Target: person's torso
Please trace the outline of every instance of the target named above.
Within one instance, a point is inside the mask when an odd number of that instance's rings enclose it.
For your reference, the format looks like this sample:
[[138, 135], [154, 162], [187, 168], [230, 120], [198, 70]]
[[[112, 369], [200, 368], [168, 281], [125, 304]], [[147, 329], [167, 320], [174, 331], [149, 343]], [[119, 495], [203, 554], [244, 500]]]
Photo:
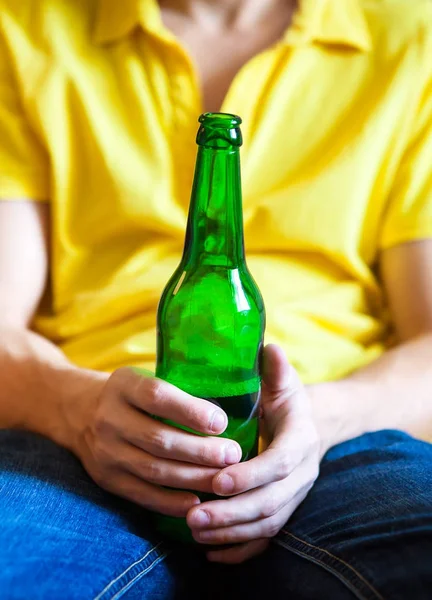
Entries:
[[[268, 315], [267, 341], [280, 342], [306, 382], [338, 378], [381, 353], [389, 337], [385, 303], [375, 274], [389, 194], [411, 130], [418, 99], [413, 91], [418, 87], [418, 46], [410, 44], [420, 25], [423, 2], [381, 1], [346, 0], [342, 9], [340, 0], [305, 1], [284, 39], [248, 62], [235, 77], [221, 110], [238, 114], [243, 118], [242, 168], [245, 236], [248, 264], [263, 293]], [[51, 294], [35, 320], [35, 328], [58, 342], [73, 361], [88, 367], [111, 369], [127, 364], [151, 366], [155, 350], [155, 314], [161, 291], [181, 257], [196, 152], [195, 135], [202, 107], [193, 65], [170, 33], [162, 27], [157, 7], [153, 0], [120, 2], [28, 0], [19, 9], [4, 1], [3, 28], [10, 45], [27, 115], [50, 158], [52, 220]], [[131, 7], [140, 4], [141, 13]]]

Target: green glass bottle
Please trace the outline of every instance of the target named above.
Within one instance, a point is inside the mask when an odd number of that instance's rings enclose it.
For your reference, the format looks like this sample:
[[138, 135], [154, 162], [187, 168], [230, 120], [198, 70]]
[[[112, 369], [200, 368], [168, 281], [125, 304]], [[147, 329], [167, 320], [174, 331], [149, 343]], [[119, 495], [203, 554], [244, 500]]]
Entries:
[[[242, 449], [242, 460], [246, 460], [256, 455], [258, 448], [258, 408], [261, 384], [260, 361], [265, 324], [265, 313], [261, 294], [246, 265], [244, 247], [242, 204], [239, 151], [242, 141], [240, 128], [241, 120], [238, 116], [224, 113], [206, 113], [199, 118], [200, 125], [197, 136], [198, 151], [183, 256], [179, 266], [167, 284], [159, 304], [157, 322], [158, 327], [156, 376], [173, 384], [192, 395], [210, 400], [222, 408], [228, 416], [228, 426], [222, 436], [238, 441]], [[156, 522], [157, 528], [169, 537], [185, 541], [193, 539], [184, 519], [157, 515]]]

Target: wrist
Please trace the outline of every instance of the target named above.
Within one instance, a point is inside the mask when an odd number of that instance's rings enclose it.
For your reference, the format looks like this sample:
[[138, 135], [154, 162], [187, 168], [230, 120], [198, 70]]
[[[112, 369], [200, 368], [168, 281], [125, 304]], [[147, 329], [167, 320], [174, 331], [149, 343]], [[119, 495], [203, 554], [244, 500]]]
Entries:
[[58, 444], [64, 446], [78, 456], [83, 433], [87, 426], [96, 407], [103, 388], [110, 375], [106, 373], [73, 367], [60, 374], [60, 387], [63, 391], [58, 397], [55, 413], [57, 418], [52, 422], [48, 436]]
[[89, 414], [89, 409], [109, 376], [105, 373], [81, 369], [71, 363], [59, 348], [43, 337], [26, 329], [15, 327], [8, 327], [0, 325], [0, 381], [0, 427], [7, 429], [22, 429], [40, 434], [73, 451], [76, 437]]
[[101, 372], [81, 369], [69, 363], [64, 363], [51, 368], [45, 374], [44, 385], [40, 386], [42, 396], [36, 404], [39, 409], [32, 412], [25, 424], [25, 428], [41, 434], [58, 444], [77, 454], [81, 435], [97, 402], [100, 393], [109, 375]]

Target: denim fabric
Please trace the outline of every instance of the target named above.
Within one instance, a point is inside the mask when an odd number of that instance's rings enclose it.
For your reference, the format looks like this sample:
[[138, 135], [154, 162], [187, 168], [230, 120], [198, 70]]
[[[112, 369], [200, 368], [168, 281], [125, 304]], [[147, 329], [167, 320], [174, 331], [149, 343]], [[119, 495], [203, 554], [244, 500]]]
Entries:
[[24, 432], [0, 431], [0, 600], [115, 600], [175, 599], [200, 600], [264, 600], [432, 600], [432, 445], [418, 441], [398, 431], [384, 431], [368, 434], [334, 447], [323, 460], [319, 479], [313, 489], [265, 554], [241, 565], [229, 566], [209, 564], [199, 549], [178, 546], [159, 540], [152, 531], [150, 516], [140, 508], [106, 493], [95, 485], [72, 454], [43, 438]]

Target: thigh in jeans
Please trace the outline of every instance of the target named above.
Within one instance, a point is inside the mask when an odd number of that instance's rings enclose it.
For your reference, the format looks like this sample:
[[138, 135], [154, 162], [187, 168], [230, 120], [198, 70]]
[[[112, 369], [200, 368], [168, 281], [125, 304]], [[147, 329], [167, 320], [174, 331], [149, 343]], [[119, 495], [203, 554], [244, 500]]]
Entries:
[[387, 431], [365, 435], [335, 447], [324, 458], [319, 479], [310, 494], [265, 554], [242, 565], [233, 567], [209, 564], [196, 552], [179, 547], [164, 561], [168, 549], [152, 535], [145, 512], [102, 491], [88, 478], [78, 462], [68, 452], [41, 438], [24, 433], [0, 432], [0, 587], [3, 600], [34, 599], [147, 599], [192, 598], [207, 600], [255, 599], [287, 600], [431, 600], [432, 590], [432, 446], [415, 440], [400, 432]]
[[24, 432], [0, 431], [0, 597], [4, 600], [23, 600], [27, 598], [49, 600], [105, 600], [117, 598], [172, 598], [174, 593], [174, 580], [164, 561], [168, 549], [152, 534], [145, 511], [106, 493], [92, 482], [78, 461], [68, 452], [44, 438]]
[[320, 475], [313, 489], [275, 540], [268, 552], [238, 567], [212, 566], [205, 578], [212, 584], [212, 592], [208, 597], [217, 600], [233, 600], [237, 598], [283, 600], [432, 600], [432, 445], [414, 439], [400, 431], [383, 431], [365, 435], [337, 446], [330, 451], [323, 460]]

